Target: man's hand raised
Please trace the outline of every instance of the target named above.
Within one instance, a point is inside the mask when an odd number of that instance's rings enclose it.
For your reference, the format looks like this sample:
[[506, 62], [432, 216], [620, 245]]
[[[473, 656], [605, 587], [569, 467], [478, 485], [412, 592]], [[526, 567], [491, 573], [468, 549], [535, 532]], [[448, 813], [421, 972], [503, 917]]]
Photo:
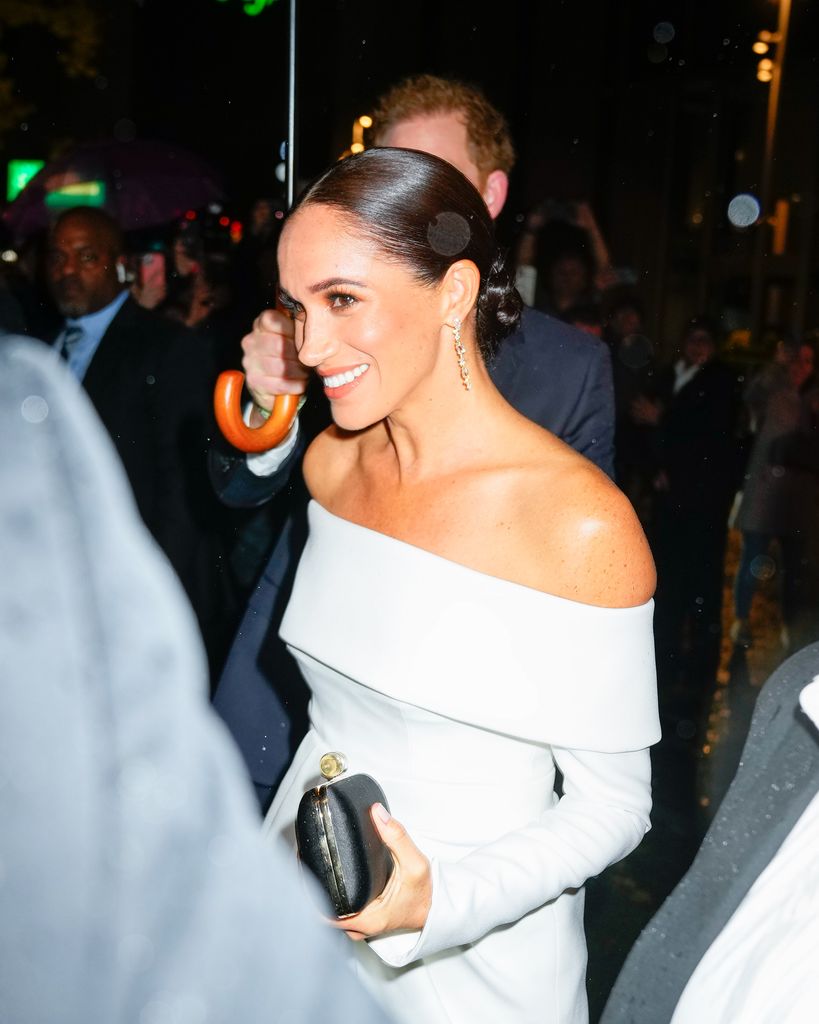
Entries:
[[[247, 387], [256, 406], [268, 412], [272, 407], [275, 396], [279, 394], [304, 394], [309, 377], [309, 370], [300, 363], [297, 356], [294, 339], [294, 324], [288, 316], [278, 311], [269, 309], [263, 311], [255, 320], [251, 332], [242, 339], [243, 358], [242, 362]], [[265, 419], [254, 407], [251, 417], [250, 426], [259, 426]]]

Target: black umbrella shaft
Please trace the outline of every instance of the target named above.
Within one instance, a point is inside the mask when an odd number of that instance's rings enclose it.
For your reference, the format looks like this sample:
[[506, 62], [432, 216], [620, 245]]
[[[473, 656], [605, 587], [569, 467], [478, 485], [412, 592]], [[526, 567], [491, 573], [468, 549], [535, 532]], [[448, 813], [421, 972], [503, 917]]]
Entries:
[[290, 0], [289, 17], [288, 88], [288, 113], [286, 155], [286, 197], [288, 209], [293, 205], [295, 194], [295, 163], [296, 141], [296, 80], [297, 0]]

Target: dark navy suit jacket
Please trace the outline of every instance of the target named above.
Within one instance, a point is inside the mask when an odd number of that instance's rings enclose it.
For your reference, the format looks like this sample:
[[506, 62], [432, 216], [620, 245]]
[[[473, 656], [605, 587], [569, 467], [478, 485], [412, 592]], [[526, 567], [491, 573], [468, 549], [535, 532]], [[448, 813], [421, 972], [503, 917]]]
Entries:
[[[261, 504], [286, 485], [292, 487], [291, 513], [252, 596], [214, 695], [214, 704], [238, 743], [263, 804], [273, 792], [307, 728], [307, 692], [294, 661], [277, 635], [307, 531], [306, 520], [307, 492], [295, 465], [301, 462], [297, 452], [274, 476], [259, 478], [248, 471], [244, 457], [214, 449], [211, 455], [211, 475], [219, 496], [229, 505], [250, 506]], [[489, 367], [492, 380], [506, 399], [521, 413], [548, 429], [613, 476], [614, 401], [609, 349], [595, 338], [532, 309], [525, 308], [520, 329], [503, 341]], [[322, 422], [329, 422], [323, 395], [307, 403], [301, 414], [319, 420], [300, 432], [306, 445]]]

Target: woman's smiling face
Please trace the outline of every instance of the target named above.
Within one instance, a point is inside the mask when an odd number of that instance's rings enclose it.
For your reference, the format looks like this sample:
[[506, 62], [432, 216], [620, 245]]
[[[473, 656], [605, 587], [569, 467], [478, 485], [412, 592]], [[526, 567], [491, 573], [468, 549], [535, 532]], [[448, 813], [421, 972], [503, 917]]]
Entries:
[[434, 367], [439, 348], [442, 308], [440, 288], [421, 284], [406, 267], [390, 261], [364, 231], [357, 231], [355, 221], [326, 205], [308, 204], [296, 212], [283, 230], [278, 249], [281, 301], [295, 321], [295, 343], [302, 364], [314, 368], [323, 381], [335, 423], [347, 430], [363, 429], [399, 409]]

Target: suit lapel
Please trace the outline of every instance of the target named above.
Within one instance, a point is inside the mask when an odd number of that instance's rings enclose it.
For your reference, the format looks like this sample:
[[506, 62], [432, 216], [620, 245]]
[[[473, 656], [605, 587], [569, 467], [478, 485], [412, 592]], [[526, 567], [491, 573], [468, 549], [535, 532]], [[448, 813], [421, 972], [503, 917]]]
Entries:
[[118, 408], [123, 400], [120, 382], [132, 377], [132, 353], [128, 342], [133, 320], [132, 299], [128, 299], [117, 313], [103, 336], [90, 364], [83, 381], [83, 386], [106, 424], [113, 417], [116, 422]]

